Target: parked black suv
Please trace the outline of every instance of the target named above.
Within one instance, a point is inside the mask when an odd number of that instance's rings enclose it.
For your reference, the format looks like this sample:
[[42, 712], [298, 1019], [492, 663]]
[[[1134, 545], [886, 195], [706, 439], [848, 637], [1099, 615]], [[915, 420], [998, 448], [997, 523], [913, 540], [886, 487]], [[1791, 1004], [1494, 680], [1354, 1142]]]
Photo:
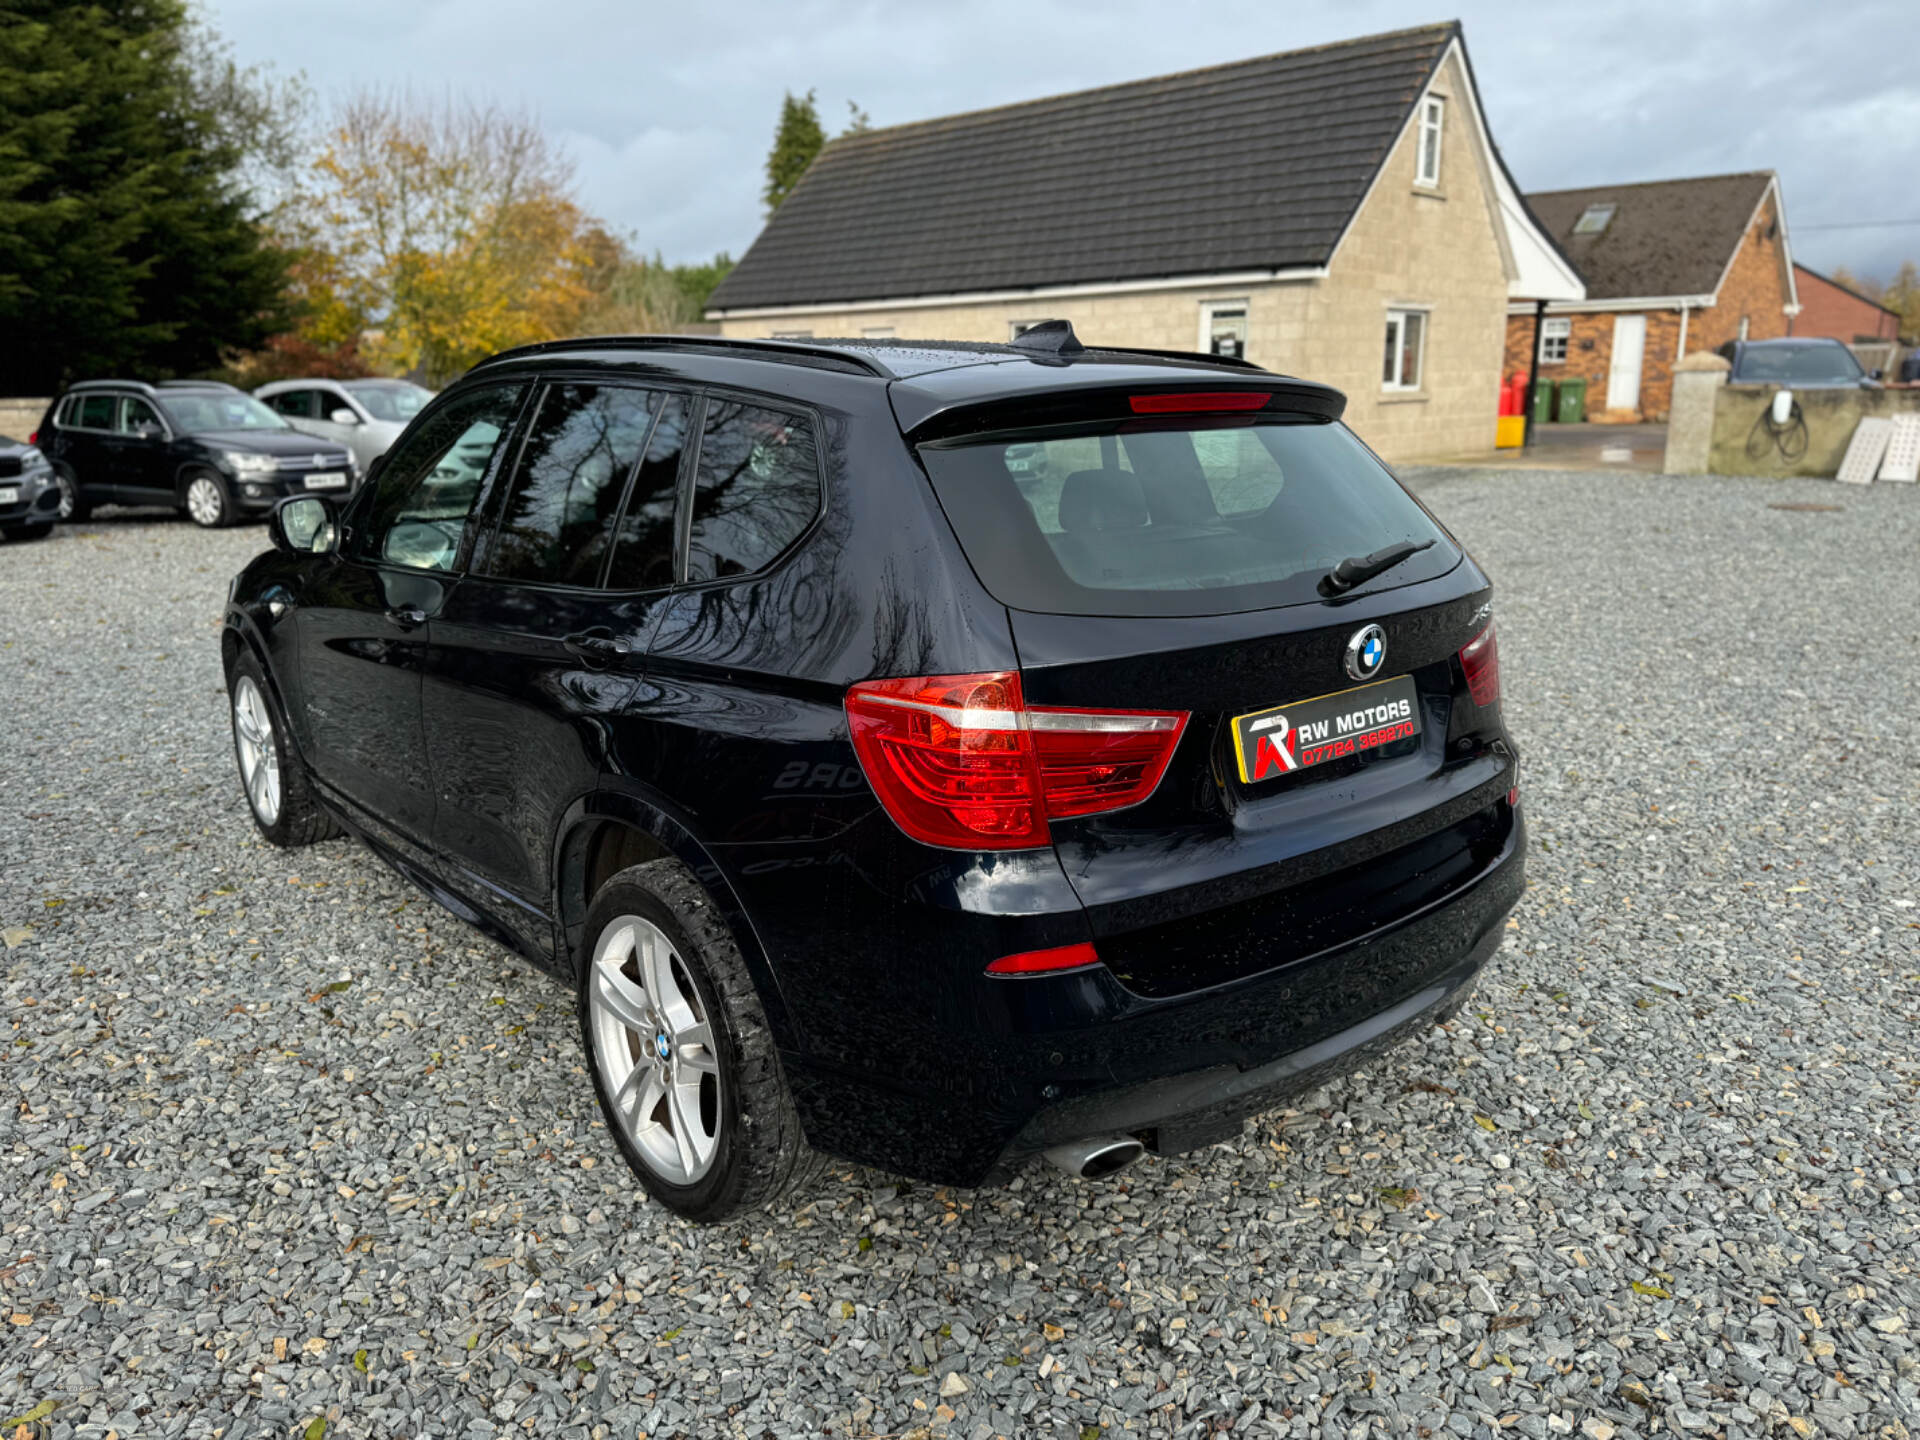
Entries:
[[1716, 352], [1730, 362], [1729, 384], [1781, 384], [1794, 389], [1881, 388], [1881, 370], [1865, 370], [1847, 346], [1836, 339], [1803, 337], [1752, 341], [1736, 340], [1727, 342]]
[[37, 446], [0, 436], [0, 533], [11, 539], [43, 538], [50, 533], [59, 514], [60, 494], [51, 466]]
[[340, 444], [300, 434], [264, 404], [237, 388], [213, 382], [165, 382], [155, 387], [139, 382], [105, 380], [77, 383], [50, 406], [34, 439], [52, 462], [61, 489], [60, 518], [85, 519], [94, 504], [173, 505], [205, 528], [229, 524], [247, 513], [262, 514], [289, 494], [351, 491], [358, 477], [348, 450]]
[[1038, 1151], [1088, 1176], [1235, 1136], [1244, 1120], [1452, 1013], [1497, 945], [1523, 883], [1515, 752], [1502, 724], [1489, 580], [1346, 427], [1339, 392], [1219, 359], [1088, 349], [1055, 326], [1012, 345], [591, 339], [516, 350], [477, 367], [420, 414], [350, 504], [290, 499], [269, 524], [275, 546], [235, 578], [222, 641], [240, 770], [261, 831], [286, 846], [348, 829], [451, 910], [574, 986], [591, 1071], [615, 1141], [652, 1193], [681, 1214], [708, 1219], [779, 1193], [813, 1149], [944, 1183], [982, 1184]]

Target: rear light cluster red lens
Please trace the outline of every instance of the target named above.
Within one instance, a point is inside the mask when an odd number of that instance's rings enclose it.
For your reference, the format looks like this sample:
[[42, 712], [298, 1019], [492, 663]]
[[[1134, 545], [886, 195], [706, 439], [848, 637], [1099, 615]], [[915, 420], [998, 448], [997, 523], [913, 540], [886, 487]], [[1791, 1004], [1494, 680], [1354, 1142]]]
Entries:
[[1137, 414], [1250, 411], [1264, 408], [1271, 397], [1265, 392], [1231, 391], [1227, 392], [1178, 392], [1130, 395], [1129, 400], [1132, 411]]
[[29, 445], [38, 446], [40, 442], [40, 434], [37, 428], [29, 434], [28, 441]]
[[852, 686], [845, 699], [852, 740], [866, 776], [889, 815], [907, 835], [926, 844], [961, 849], [1030, 849], [1050, 843], [1048, 821], [1115, 810], [1146, 800], [1160, 781], [1188, 720], [1187, 712], [1099, 711], [1026, 706], [1017, 672], [877, 680]]
[[1499, 661], [1495, 626], [1492, 623], [1458, 653], [1472, 698], [1476, 706], [1484, 707], [1497, 702], [1500, 696]]
[[1058, 972], [1083, 968], [1101, 963], [1094, 945], [1088, 942], [1004, 956], [987, 965], [988, 974], [1025, 975]]

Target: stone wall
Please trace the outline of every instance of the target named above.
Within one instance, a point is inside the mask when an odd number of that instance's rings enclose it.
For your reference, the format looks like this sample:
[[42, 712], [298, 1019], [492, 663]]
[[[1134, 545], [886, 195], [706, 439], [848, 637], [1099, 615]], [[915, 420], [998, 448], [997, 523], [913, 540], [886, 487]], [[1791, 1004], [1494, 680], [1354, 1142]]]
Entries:
[[[1456, 56], [1435, 78], [1434, 91], [1447, 97], [1441, 185], [1436, 191], [1414, 187], [1414, 132], [1404, 130], [1323, 279], [1205, 289], [1185, 287], [1044, 299], [839, 310], [721, 320], [723, 335], [761, 338], [804, 331], [814, 337], [857, 337], [877, 329], [898, 337], [1007, 342], [1013, 324], [1066, 318], [1084, 342], [1192, 351], [1199, 347], [1204, 305], [1244, 301], [1248, 310], [1247, 358], [1267, 368], [1333, 384], [1348, 396], [1347, 419], [1360, 436], [1387, 458], [1450, 456], [1493, 448], [1507, 289], [1484, 157], [1468, 115], [1466, 83]], [[1428, 309], [1422, 388], [1404, 395], [1384, 391], [1382, 381], [1386, 311], [1400, 305]]]
[[1794, 392], [1807, 426], [1806, 452], [1795, 460], [1783, 456], [1767, 433], [1763, 419], [1777, 387], [1769, 385], [1722, 385], [1715, 392], [1709, 469], [1718, 474], [1835, 477], [1859, 421], [1866, 416], [1890, 416], [1900, 413], [1920, 413], [1920, 389], [1877, 389], [1798, 390]]
[[39, 424], [50, 401], [47, 397], [23, 397], [19, 398], [0, 398], [0, 436], [24, 442]]

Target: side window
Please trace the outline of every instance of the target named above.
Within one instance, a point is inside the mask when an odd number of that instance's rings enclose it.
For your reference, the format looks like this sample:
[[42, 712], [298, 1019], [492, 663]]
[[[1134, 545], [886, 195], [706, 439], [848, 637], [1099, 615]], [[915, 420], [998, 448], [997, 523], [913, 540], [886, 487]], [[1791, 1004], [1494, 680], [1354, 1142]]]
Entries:
[[311, 408], [308, 402], [310, 392], [302, 390], [293, 390], [277, 393], [267, 399], [268, 405], [280, 414], [296, 418], [310, 418]]
[[693, 500], [686, 580], [694, 582], [750, 573], [766, 565], [798, 537], [819, 510], [820, 494], [815, 442], [810, 422], [800, 416], [711, 396], [705, 414]]
[[135, 435], [161, 435], [164, 431], [164, 427], [157, 413], [144, 399], [129, 396], [122, 399], [119, 429], [124, 433]]
[[665, 587], [674, 582], [674, 522], [680, 466], [686, 445], [691, 403], [688, 396], [664, 393], [647, 452], [632, 485], [619, 525], [613, 558], [606, 581], [607, 589], [641, 590]]
[[628, 477], [639, 462], [648, 437], [656, 396], [640, 389], [569, 383], [547, 385], [527, 428], [518, 463], [488, 555], [486, 572], [501, 579], [597, 588]]
[[334, 412], [338, 410], [352, 408], [338, 392], [323, 390], [309, 392], [313, 409], [311, 417], [317, 420], [330, 422]]
[[73, 423], [82, 428], [109, 431], [115, 429], [115, 413], [118, 397], [110, 394], [89, 393], [81, 397], [77, 416]]
[[426, 424], [410, 431], [387, 457], [372, 496], [361, 511], [354, 528], [353, 553], [358, 558], [430, 570], [449, 570], [457, 557], [464, 529], [480, 494], [483, 480], [518, 407], [525, 388], [517, 385], [476, 388], [441, 407]]

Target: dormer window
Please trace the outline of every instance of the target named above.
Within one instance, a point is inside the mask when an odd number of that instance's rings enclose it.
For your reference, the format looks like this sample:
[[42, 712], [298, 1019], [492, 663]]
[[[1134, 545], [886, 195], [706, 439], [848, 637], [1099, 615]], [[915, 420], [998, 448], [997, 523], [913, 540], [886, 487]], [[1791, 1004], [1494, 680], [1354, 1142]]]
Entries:
[[1428, 96], [1421, 105], [1416, 163], [1416, 184], [1425, 187], [1438, 187], [1440, 180], [1441, 147], [1444, 115], [1444, 100], [1437, 96]]
[[1588, 235], [1599, 234], [1604, 230], [1616, 211], [1617, 205], [1610, 203], [1602, 203], [1588, 206], [1574, 226], [1573, 233], [1577, 235]]

